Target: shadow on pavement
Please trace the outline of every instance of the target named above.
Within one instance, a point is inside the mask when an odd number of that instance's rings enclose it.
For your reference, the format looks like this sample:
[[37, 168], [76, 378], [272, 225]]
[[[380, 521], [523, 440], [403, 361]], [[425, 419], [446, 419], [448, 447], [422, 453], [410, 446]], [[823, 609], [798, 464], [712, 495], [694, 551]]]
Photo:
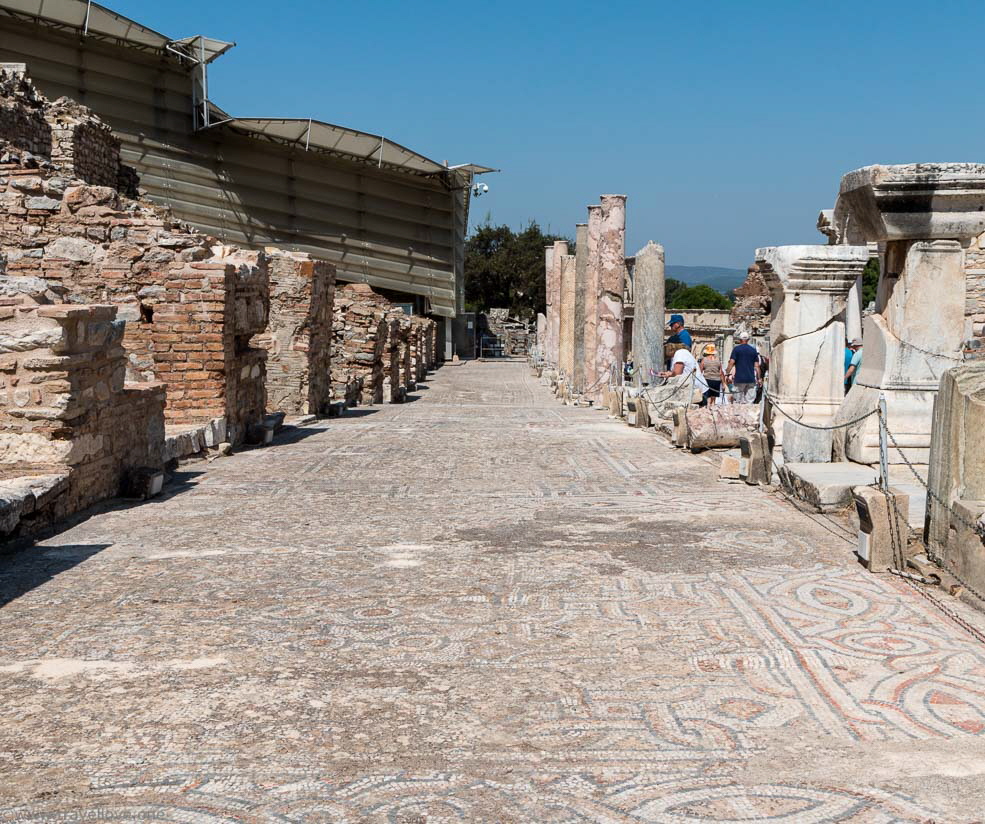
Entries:
[[23, 595], [53, 579], [59, 574], [76, 566], [107, 548], [113, 544], [67, 544], [60, 546], [34, 546], [6, 555], [0, 555], [0, 608]]

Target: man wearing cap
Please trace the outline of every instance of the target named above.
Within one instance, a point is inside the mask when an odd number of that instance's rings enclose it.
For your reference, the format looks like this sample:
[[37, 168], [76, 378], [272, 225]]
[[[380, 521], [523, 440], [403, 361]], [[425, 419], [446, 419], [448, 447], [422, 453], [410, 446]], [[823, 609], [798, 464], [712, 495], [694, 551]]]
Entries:
[[756, 348], [748, 343], [750, 336], [748, 332], [743, 332], [738, 335], [740, 343], [733, 348], [726, 370], [726, 377], [733, 386], [734, 403], [749, 404], [756, 402], [757, 387], [761, 384], [761, 372], [759, 362], [759, 354]]
[[846, 393], [855, 382], [859, 370], [861, 366], [863, 351], [862, 353], [863, 344], [861, 338], [856, 338], [850, 342], [850, 347], [853, 352], [851, 360], [845, 375], [845, 387]]
[[690, 350], [693, 344], [692, 337], [685, 327], [685, 320], [683, 314], [672, 314], [669, 323], [672, 334], [666, 343], [682, 343]]

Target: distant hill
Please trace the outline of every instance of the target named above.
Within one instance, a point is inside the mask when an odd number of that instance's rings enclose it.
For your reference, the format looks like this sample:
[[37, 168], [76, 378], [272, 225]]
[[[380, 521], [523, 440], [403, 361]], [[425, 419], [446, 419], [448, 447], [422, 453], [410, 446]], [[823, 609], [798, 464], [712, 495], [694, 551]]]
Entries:
[[746, 280], [746, 270], [723, 267], [702, 266], [665, 265], [665, 277], [679, 280], [689, 285], [706, 284], [719, 291], [727, 293], [741, 285]]

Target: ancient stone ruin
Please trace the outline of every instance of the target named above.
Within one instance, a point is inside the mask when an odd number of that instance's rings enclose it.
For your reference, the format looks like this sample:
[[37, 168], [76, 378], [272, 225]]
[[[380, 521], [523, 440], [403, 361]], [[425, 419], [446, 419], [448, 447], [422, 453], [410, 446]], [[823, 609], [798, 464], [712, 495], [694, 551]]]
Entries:
[[437, 364], [438, 345], [435, 321], [407, 315], [367, 287], [343, 286], [336, 306], [335, 266], [304, 254], [276, 249], [248, 250], [225, 246], [174, 221], [166, 211], [136, 197], [137, 177], [120, 160], [119, 142], [108, 127], [84, 107], [66, 99], [48, 102], [19, 69], [0, 72], [0, 347], [4, 388], [0, 489], [4, 533], [28, 532], [121, 491], [141, 498], [161, 490], [163, 468], [183, 459], [248, 443], [267, 443], [285, 416], [328, 415], [333, 405], [381, 402], [387, 389], [398, 401]]

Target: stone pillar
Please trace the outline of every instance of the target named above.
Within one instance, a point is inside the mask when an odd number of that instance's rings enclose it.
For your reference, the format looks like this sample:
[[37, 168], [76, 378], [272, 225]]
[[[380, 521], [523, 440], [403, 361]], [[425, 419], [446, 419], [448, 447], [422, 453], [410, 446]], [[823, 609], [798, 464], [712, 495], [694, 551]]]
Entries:
[[599, 383], [596, 361], [597, 349], [597, 326], [599, 275], [599, 258], [598, 253], [601, 228], [601, 205], [589, 205], [588, 210], [588, 220], [586, 232], [586, 259], [585, 314], [584, 341], [585, 352], [583, 361], [584, 377], [583, 393], [589, 398], [589, 392]]
[[985, 502], [985, 362], [978, 361], [947, 370], [942, 377], [933, 415], [928, 484], [931, 492], [927, 500], [927, 542], [940, 551], [948, 545], [951, 522], [950, 512], [940, 501], [951, 507], [958, 501]]
[[556, 365], [556, 361], [552, 357], [553, 347], [552, 334], [554, 327], [554, 313], [559, 310], [559, 306], [555, 306], [554, 273], [554, 245], [545, 247], [545, 276], [546, 286], [545, 290], [546, 306], [545, 312], [546, 322], [544, 341], [543, 357], [545, 362], [550, 365]]
[[[842, 406], [836, 421], [845, 423], [874, 409], [882, 392], [887, 397], [888, 426], [911, 463], [929, 463], [933, 403], [943, 372], [963, 361], [965, 298], [965, 246], [985, 229], [985, 164], [951, 163], [866, 167], [847, 174], [842, 181], [836, 213], [849, 215], [867, 243], [879, 242], [882, 255], [875, 313], [863, 320], [863, 362], [857, 380]], [[836, 438], [835, 455], [872, 465], [878, 461], [878, 419], [873, 415]], [[890, 448], [889, 459], [892, 464], [904, 462], [897, 449]]]
[[[756, 263], [771, 291], [770, 364], [767, 391], [787, 413], [809, 424], [829, 424], [844, 400], [844, 356], [846, 307], [850, 290], [868, 260], [868, 249], [864, 246], [830, 245], [764, 247], [756, 251]], [[766, 421], [777, 445], [782, 443], [784, 429], [795, 432], [797, 437], [809, 437], [813, 431], [792, 424], [784, 428], [782, 415], [768, 407]], [[825, 461], [831, 458], [830, 435], [826, 435], [828, 446]]]
[[585, 364], [586, 293], [588, 282], [588, 223], [576, 224], [576, 244], [574, 326], [573, 368], [571, 378], [571, 387], [574, 392], [580, 393], [584, 390]]
[[634, 278], [634, 310], [632, 347], [634, 355], [634, 366], [641, 370], [640, 375], [643, 382], [648, 383], [654, 381], [651, 372], [659, 372], [663, 367], [663, 348], [665, 321], [665, 259], [663, 247], [651, 241], [635, 255]]
[[625, 276], [625, 195], [602, 195], [601, 200], [601, 218], [598, 253], [599, 265], [596, 342], [596, 376], [601, 383], [589, 394], [590, 398], [600, 400], [613, 374], [617, 374], [620, 370], [623, 356], [623, 295]]
[[559, 355], [558, 363], [560, 371], [564, 374], [568, 391], [570, 389], [574, 367], [574, 333], [576, 278], [576, 257], [571, 255], [562, 255], [560, 259], [560, 310]]
[[549, 360], [556, 368], [560, 368], [560, 336], [561, 314], [561, 266], [562, 258], [568, 254], [568, 246], [567, 241], [554, 241], [553, 247], [552, 264], [553, 313], [550, 317], [551, 321], [550, 339], [551, 343], [551, 355]]
[[545, 358], [546, 352], [546, 337], [548, 325], [546, 315], [542, 313], [537, 313], [536, 350], [536, 355], [542, 362]]

